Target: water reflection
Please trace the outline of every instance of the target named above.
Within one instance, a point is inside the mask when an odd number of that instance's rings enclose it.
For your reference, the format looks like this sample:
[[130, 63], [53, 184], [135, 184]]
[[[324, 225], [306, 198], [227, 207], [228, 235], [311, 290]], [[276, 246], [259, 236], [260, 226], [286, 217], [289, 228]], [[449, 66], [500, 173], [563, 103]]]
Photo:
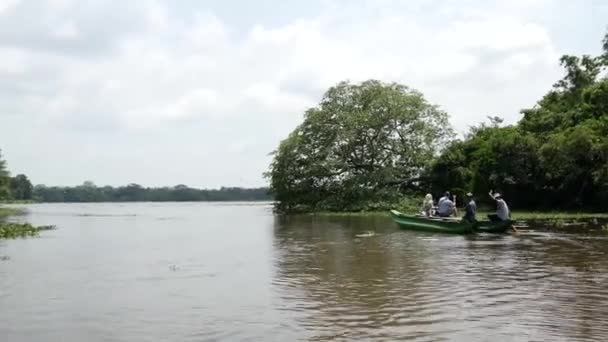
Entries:
[[[449, 236], [400, 231], [385, 218], [367, 218], [298, 216], [275, 218], [274, 237], [276, 271], [273, 282], [281, 299], [281, 309], [293, 313], [300, 326], [305, 327], [309, 338], [315, 340], [370, 338], [430, 340], [520, 340], [565, 338], [569, 340], [601, 339], [607, 337], [608, 291], [599, 283], [598, 274], [608, 275], [606, 252], [608, 242], [605, 237], [564, 236], [546, 233], [510, 235]], [[374, 231], [365, 238], [357, 238], [367, 231]]]

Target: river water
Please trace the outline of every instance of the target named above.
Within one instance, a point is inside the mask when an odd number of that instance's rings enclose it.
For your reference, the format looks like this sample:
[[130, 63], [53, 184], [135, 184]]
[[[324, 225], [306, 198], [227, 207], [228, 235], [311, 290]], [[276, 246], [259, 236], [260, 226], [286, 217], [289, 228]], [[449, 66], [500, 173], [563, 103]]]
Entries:
[[179, 341], [234, 340], [271, 341], [313, 340], [516, 341], [577, 341], [608, 340], [608, 234], [573, 234], [527, 231], [514, 235], [453, 236], [400, 230], [387, 217], [352, 217], [274, 216], [268, 204], [238, 203], [131, 203], [127, 204], [28, 204], [29, 214], [21, 219], [36, 224], [54, 224], [59, 228], [35, 238], [0, 241], [0, 334], [2, 341]]

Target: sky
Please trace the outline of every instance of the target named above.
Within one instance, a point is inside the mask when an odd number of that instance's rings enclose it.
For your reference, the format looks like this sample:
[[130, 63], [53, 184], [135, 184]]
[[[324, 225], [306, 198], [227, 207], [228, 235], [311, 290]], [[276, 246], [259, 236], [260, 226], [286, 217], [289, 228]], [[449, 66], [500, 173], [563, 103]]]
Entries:
[[26, 173], [34, 184], [75, 185], [91, 179], [97, 186], [136, 183], [148, 186], [169, 186], [180, 184], [204, 188], [227, 186], [255, 187], [268, 184], [263, 175], [271, 160], [270, 152], [302, 121], [304, 110], [318, 103], [326, 89], [345, 79], [356, 83], [370, 78], [402, 83], [422, 92], [426, 98], [447, 112], [455, 129], [461, 133], [490, 115], [503, 117], [508, 125], [520, 120], [520, 109], [531, 107], [563, 75], [557, 59], [564, 54], [600, 54], [602, 37], [608, 28], [608, 1], [511, 0], [507, 1], [458, 0], [399, 1], [395, 0], [256, 0], [179, 0], [171, 1], [149, 0], [112, 1], [106, 0], [0, 0], [0, 148], [12, 174]]

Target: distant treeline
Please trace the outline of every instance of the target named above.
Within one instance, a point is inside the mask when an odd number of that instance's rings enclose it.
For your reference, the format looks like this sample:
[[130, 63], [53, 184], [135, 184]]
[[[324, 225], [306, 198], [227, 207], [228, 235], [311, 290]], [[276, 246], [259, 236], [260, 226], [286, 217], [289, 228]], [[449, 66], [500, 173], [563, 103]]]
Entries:
[[98, 187], [88, 181], [82, 185], [71, 187], [63, 187], [38, 185], [34, 187], [32, 195], [33, 200], [41, 202], [125, 202], [148, 201], [154, 202], [169, 201], [265, 201], [272, 200], [267, 188], [254, 188], [224, 187], [212, 190], [191, 188], [185, 185], [179, 185], [172, 187], [164, 187], [156, 188], [144, 187], [138, 184], [131, 184], [120, 187], [114, 187], [108, 186]]
[[11, 177], [0, 152], [0, 201], [26, 201], [49, 202], [125, 202], [148, 201], [158, 202], [163, 201], [269, 201], [274, 199], [269, 193], [268, 188], [256, 188], [222, 187], [218, 189], [198, 189], [189, 187], [185, 185], [179, 185], [171, 187], [159, 187], [155, 188], [145, 187], [134, 183], [119, 187], [105, 186], [99, 187], [89, 180], [81, 185], [70, 187], [38, 185], [34, 186], [26, 175], [20, 174]]

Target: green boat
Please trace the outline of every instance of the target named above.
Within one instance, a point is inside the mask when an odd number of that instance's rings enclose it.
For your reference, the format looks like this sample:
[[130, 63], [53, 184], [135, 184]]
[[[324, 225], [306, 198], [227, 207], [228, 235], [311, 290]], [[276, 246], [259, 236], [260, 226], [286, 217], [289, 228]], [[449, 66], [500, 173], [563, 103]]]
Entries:
[[430, 218], [420, 215], [416, 216], [412, 215], [407, 215], [395, 210], [391, 210], [391, 215], [394, 221], [403, 229], [460, 234], [468, 234], [481, 232], [492, 233], [504, 233], [512, 228], [512, 221], [493, 222], [489, 221], [479, 221], [474, 223], [464, 222], [459, 218], [446, 218], [434, 217]]

